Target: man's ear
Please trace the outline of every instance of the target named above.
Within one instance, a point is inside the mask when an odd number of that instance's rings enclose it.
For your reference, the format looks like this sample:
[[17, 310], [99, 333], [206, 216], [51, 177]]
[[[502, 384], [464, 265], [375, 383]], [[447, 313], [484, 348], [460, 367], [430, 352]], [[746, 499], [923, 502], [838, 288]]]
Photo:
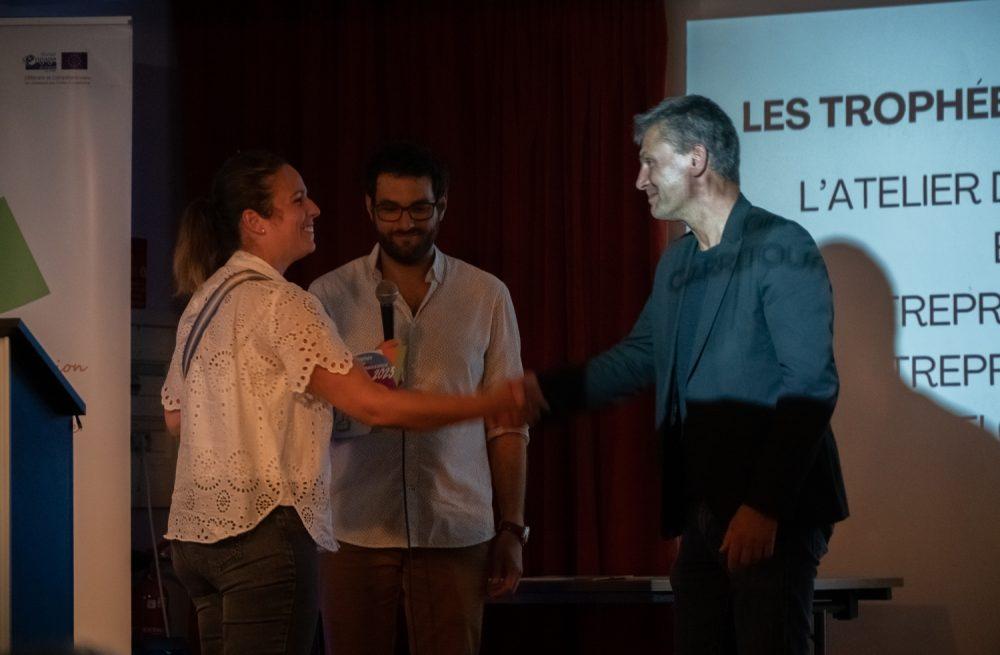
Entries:
[[371, 197], [366, 193], [364, 197], [365, 203], [365, 207], [371, 221], [375, 224], [375, 219], [373, 202]]
[[448, 203], [448, 199], [447, 192], [441, 196], [437, 203], [438, 211], [438, 221], [443, 220], [444, 215], [447, 208]]
[[703, 144], [695, 144], [692, 148], [689, 154], [690, 160], [690, 170], [695, 177], [701, 177], [708, 169], [708, 162], [709, 156], [707, 150]]
[[244, 209], [241, 215], [241, 227], [255, 237], [261, 237], [266, 233], [269, 222], [253, 209]]

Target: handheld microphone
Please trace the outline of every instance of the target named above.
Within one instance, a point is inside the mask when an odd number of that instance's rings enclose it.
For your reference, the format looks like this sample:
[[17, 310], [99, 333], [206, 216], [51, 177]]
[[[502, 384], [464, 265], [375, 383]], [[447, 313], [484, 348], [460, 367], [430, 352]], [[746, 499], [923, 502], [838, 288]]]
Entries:
[[394, 303], [399, 293], [397, 285], [391, 281], [383, 279], [378, 283], [375, 293], [380, 306], [384, 341], [390, 340], [394, 338]]

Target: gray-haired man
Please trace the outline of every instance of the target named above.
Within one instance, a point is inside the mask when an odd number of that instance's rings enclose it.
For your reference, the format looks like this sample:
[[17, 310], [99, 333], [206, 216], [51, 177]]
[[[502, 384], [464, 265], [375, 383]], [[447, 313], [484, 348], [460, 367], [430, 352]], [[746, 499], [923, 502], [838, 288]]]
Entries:
[[651, 294], [631, 333], [622, 342], [580, 367], [540, 375], [533, 400], [557, 414], [600, 405], [650, 386], [656, 386], [656, 424], [663, 440], [663, 531], [683, 538], [671, 578], [676, 597], [677, 641], [679, 653], [802, 654], [807, 653], [814, 579], [834, 524], [848, 515], [836, 446], [828, 424], [839, 389], [832, 348], [832, 296], [825, 265], [810, 235], [797, 224], [750, 205], [739, 189], [739, 141], [730, 118], [710, 99], [693, 95], [667, 99], [635, 120], [635, 137], [640, 146], [637, 188], [646, 193], [653, 218], [683, 222], [691, 231], [671, 244], [659, 262]]

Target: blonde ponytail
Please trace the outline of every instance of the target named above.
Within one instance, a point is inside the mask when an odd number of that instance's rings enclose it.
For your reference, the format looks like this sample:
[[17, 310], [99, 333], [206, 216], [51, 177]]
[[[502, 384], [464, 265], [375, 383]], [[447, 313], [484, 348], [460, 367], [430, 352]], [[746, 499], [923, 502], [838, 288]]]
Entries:
[[226, 161], [214, 177], [210, 197], [196, 200], [189, 205], [182, 216], [173, 261], [173, 273], [178, 296], [191, 294], [226, 261], [241, 246], [240, 221], [244, 209], [251, 209], [268, 218], [273, 209], [271, 186], [272, 178], [286, 162], [283, 158], [266, 151], [256, 150], [237, 153]]

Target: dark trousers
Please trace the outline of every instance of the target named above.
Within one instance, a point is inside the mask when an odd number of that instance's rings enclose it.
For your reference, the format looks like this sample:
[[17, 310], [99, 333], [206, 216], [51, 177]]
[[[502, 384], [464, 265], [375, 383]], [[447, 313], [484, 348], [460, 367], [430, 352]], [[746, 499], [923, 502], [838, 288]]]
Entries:
[[318, 618], [316, 546], [293, 507], [277, 508], [251, 531], [211, 544], [175, 541], [172, 545], [174, 569], [190, 595], [197, 611], [202, 655], [271, 654], [305, 654], [311, 652]]
[[731, 572], [727, 570], [725, 555], [719, 551], [729, 521], [717, 518], [704, 504], [698, 504], [689, 511], [681, 541], [680, 550], [671, 573], [672, 587], [675, 593], [676, 647], [678, 655], [804, 655], [810, 651], [809, 643], [814, 582], [819, 561], [826, 552], [831, 528], [786, 526], [779, 524], [773, 556], [748, 567]]

